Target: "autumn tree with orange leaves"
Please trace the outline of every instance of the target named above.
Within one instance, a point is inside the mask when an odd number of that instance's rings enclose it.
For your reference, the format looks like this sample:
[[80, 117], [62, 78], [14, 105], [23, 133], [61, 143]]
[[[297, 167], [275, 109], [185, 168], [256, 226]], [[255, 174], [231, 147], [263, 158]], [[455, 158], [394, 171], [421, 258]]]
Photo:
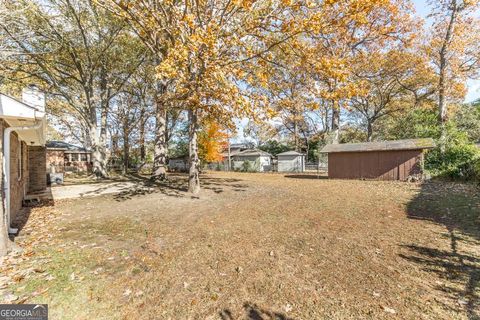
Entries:
[[385, 45], [387, 39], [401, 39], [409, 6], [403, 0], [341, 1], [325, 1], [321, 2], [284, 0], [280, 1], [210, 1], [206, 0], [186, 1], [171, 1], [150, 0], [136, 1], [98, 0], [102, 5], [121, 16], [133, 26], [138, 35], [157, 57], [157, 79], [164, 87], [157, 101], [180, 101], [183, 109], [187, 111], [189, 122], [189, 150], [190, 158], [189, 191], [196, 194], [200, 191], [199, 179], [198, 132], [202, 118], [213, 117], [220, 123], [232, 126], [232, 118], [246, 116], [253, 117], [258, 113], [264, 113], [271, 107], [267, 98], [257, 87], [267, 82], [271, 74], [268, 69], [275, 63], [275, 50], [286, 56], [293, 55], [301, 65], [323, 85], [317, 93], [321, 98], [331, 101], [333, 113], [332, 129], [338, 137], [339, 109], [342, 102], [356, 93], [357, 87], [349, 81], [351, 75], [350, 64], [357, 54], [374, 43], [378, 46]]
[[215, 120], [211, 119], [205, 119], [203, 122], [202, 129], [199, 134], [199, 156], [201, 160], [207, 163], [216, 162], [220, 162], [223, 160], [222, 151], [228, 147], [228, 134], [225, 128], [222, 128]]
[[263, 71], [248, 67], [251, 63], [267, 55], [271, 49], [299, 34], [301, 27], [291, 13], [303, 7], [290, 1], [152, 1], [101, 1], [101, 4], [127, 19], [135, 28], [139, 36], [158, 57], [157, 76], [159, 82], [166, 84], [160, 100], [165, 101], [173, 100], [180, 101], [188, 114], [190, 167], [189, 172], [189, 191], [196, 194], [200, 191], [199, 176], [198, 133], [202, 118], [209, 116], [224, 124], [232, 126], [233, 117], [251, 116], [262, 104], [255, 95], [247, 95], [241, 88], [248, 88], [248, 83], [263, 75]]
[[359, 57], [377, 51], [379, 47], [387, 49], [403, 45], [411, 40], [412, 32], [411, 3], [405, 0], [371, 1], [351, 0], [347, 1], [330, 1], [331, 6], [314, 7], [312, 17], [317, 17], [318, 21], [310, 19], [307, 30], [308, 42], [299, 44], [300, 50], [295, 48], [295, 53], [299, 54], [303, 67], [308, 68], [317, 83], [317, 97], [329, 102], [332, 114], [330, 127], [331, 133], [331, 141], [335, 143], [339, 142], [339, 130], [341, 109], [345, 107], [349, 99], [361, 92], [362, 88], [354, 79], [353, 66]]

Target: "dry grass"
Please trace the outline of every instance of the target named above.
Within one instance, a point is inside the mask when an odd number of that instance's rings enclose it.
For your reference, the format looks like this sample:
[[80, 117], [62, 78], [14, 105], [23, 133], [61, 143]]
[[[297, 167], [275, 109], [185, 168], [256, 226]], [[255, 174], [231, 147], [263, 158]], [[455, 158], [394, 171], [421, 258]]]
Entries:
[[[420, 185], [401, 183], [358, 181], [340, 181], [268, 174], [212, 173], [203, 177], [204, 190], [199, 199], [193, 199], [184, 192], [184, 178], [176, 176], [171, 184], [156, 187], [155, 192], [143, 192], [137, 189], [117, 195], [60, 202], [54, 208], [60, 213], [43, 229], [53, 236], [35, 245], [33, 256], [22, 265], [41, 265], [45, 270], [18, 281], [15, 287], [19, 296], [29, 297], [27, 301], [49, 303], [53, 319], [332, 319], [388, 318], [419, 319], [476, 319], [479, 315], [480, 274], [479, 229], [480, 201], [478, 189], [470, 185], [435, 183]], [[35, 236], [35, 220], [51, 211], [51, 207], [34, 209], [26, 226], [20, 244]], [[46, 292], [31, 298], [32, 294], [46, 288]], [[46, 275], [53, 275], [54, 279], [45, 282]]]

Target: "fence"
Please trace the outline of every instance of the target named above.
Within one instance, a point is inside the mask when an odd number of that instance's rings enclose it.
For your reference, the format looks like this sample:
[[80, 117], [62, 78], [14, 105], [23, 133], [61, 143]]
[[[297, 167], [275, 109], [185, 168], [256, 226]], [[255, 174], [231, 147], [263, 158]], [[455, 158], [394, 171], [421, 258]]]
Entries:
[[[324, 172], [328, 170], [328, 164], [324, 162], [320, 163], [306, 163], [305, 166], [305, 172]], [[216, 171], [228, 171], [228, 163], [226, 160], [225, 162], [213, 163], [209, 163], [203, 166], [203, 169], [207, 170]], [[263, 166], [264, 172], [278, 172], [278, 164], [279, 163], [275, 162], [268, 166]], [[234, 167], [234, 163], [232, 160], [232, 167], [230, 171], [243, 171], [236, 166], [236, 170]]]

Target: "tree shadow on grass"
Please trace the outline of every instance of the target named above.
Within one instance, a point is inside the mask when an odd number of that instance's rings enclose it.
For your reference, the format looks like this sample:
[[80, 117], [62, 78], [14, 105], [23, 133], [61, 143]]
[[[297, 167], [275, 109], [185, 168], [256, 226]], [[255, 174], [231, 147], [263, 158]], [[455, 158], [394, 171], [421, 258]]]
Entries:
[[407, 205], [408, 218], [419, 220], [427, 220], [445, 227], [444, 237], [449, 239], [449, 250], [442, 250], [434, 247], [420, 246], [413, 244], [402, 245], [411, 254], [400, 254], [401, 257], [411, 262], [421, 265], [424, 271], [434, 273], [445, 281], [445, 285], [439, 285], [435, 288], [440, 290], [456, 304], [462, 306], [466, 312], [469, 319], [480, 319], [480, 298], [478, 292], [480, 288], [480, 258], [474, 250], [465, 251], [466, 248], [474, 248], [480, 246], [480, 191], [475, 185], [432, 181], [422, 185], [420, 193]]
[[[282, 313], [269, 311], [258, 306], [258, 305], [247, 302], [243, 306], [245, 313], [245, 319], [250, 320], [293, 320], [293, 318], [288, 317]], [[229, 309], [224, 309], [218, 314], [222, 320], [231, 320], [235, 319], [232, 313]]]
[[[116, 201], [123, 201], [131, 199], [135, 197], [142, 196], [154, 193], [160, 193], [167, 196], [179, 198], [190, 197], [188, 193], [188, 178], [187, 174], [175, 173], [168, 175], [168, 179], [165, 181], [153, 181], [147, 177], [136, 174], [130, 174], [129, 176], [135, 183], [135, 185], [121, 189], [114, 197]], [[237, 192], [243, 192], [247, 190], [247, 185], [242, 183], [240, 179], [228, 178], [217, 178], [205, 176], [201, 176], [200, 182], [203, 189], [210, 190], [217, 194], [222, 193], [227, 190], [231, 190]]]

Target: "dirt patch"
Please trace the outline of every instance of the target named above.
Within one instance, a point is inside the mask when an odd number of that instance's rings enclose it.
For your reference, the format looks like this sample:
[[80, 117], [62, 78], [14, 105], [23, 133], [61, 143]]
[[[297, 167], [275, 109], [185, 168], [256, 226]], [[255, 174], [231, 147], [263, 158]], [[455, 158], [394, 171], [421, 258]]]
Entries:
[[[378, 318], [473, 319], [480, 315], [478, 302], [480, 270], [479, 233], [480, 198], [474, 186], [439, 183], [422, 185], [389, 182], [306, 179], [275, 174], [212, 173], [202, 177], [204, 188], [199, 200], [185, 194], [185, 177], [177, 176], [167, 185], [157, 185], [147, 192], [131, 189], [119, 194], [63, 201], [50, 208], [58, 212], [45, 227], [49, 237], [33, 248], [30, 260], [43, 259], [44, 274], [55, 275], [50, 281], [35, 273], [12, 285], [15, 295], [29, 297], [27, 301], [49, 303], [54, 318], [146, 319], [311, 319]], [[34, 229], [36, 214], [33, 210], [23, 232]], [[31, 293], [46, 289], [45, 293], [36, 296]], [[27, 234], [22, 242], [35, 235]]]

